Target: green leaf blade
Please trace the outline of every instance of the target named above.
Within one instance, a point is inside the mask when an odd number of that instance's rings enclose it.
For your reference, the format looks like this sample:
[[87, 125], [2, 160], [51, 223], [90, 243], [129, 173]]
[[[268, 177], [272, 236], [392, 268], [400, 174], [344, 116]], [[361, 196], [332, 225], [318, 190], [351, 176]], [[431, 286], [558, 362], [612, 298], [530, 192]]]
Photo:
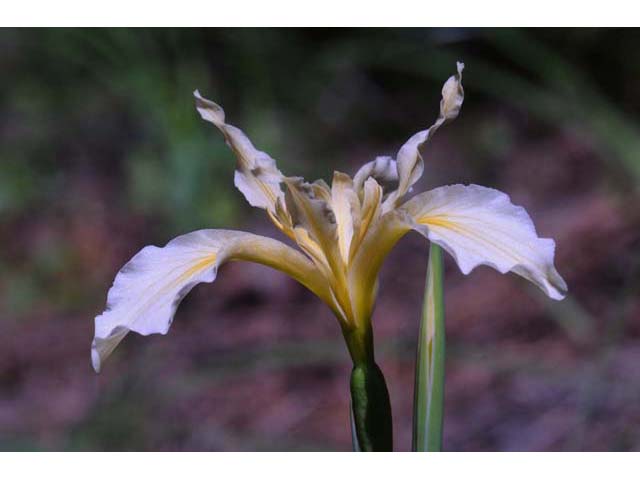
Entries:
[[425, 289], [422, 316], [419, 331], [415, 375], [413, 431], [413, 451], [441, 451], [444, 407], [445, 343], [443, 269], [443, 260], [441, 247], [431, 243]]

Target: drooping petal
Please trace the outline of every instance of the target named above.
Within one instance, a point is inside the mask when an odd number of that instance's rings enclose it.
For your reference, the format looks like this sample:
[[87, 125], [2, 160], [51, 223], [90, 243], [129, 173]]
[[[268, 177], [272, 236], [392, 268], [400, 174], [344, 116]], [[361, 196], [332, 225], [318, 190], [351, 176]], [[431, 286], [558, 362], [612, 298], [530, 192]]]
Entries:
[[276, 166], [275, 160], [265, 153], [256, 149], [248, 138], [240, 129], [225, 122], [225, 112], [221, 107], [212, 101], [202, 97], [197, 89], [194, 93], [197, 109], [203, 119], [212, 123], [222, 132], [228, 145], [236, 155], [237, 161], [237, 168], [234, 178], [235, 185], [243, 194], [249, 203], [253, 206], [265, 209], [274, 215], [276, 208], [277, 199], [283, 195], [280, 185], [283, 176]]
[[524, 208], [512, 204], [508, 195], [496, 190], [476, 185], [454, 185], [441, 187], [418, 195], [399, 208], [408, 213], [415, 223], [413, 227], [430, 240], [446, 249], [455, 259], [462, 272], [467, 275], [474, 267], [483, 264], [488, 265], [503, 273], [511, 271], [538, 285], [549, 297], [558, 300], [565, 296], [567, 287], [554, 265], [555, 242], [551, 239], [538, 237], [533, 223]]
[[307, 287], [328, 303], [332, 303], [332, 297], [317, 269], [304, 255], [280, 242], [269, 238], [242, 232], [223, 230], [200, 230], [176, 238], [163, 247], [147, 246], [135, 255], [118, 273], [108, 295], [106, 311], [95, 318], [95, 336], [92, 345], [92, 362], [95, 370], [99, 371], [103, 362], [130, 330], [145, 335], [157, 333], [166, 334], [171, 324], [177, 307], [184, 296], [196, 285], [203, 282], [209, 283], [215, 280], [218, 267], [224, 262], [232, 259], [252, 261], [270, 266], [286, 273]]
[[442, 90], [442, 96], [439, 115], [435, 123], [428, 129], [415, 133], [400, 149], [396, 157], [399, 180], [397, 192], [387, 199], [385, 209], [388, 210], [390, 205], [396, 205], [422, 175], [424, 168], [424, 163], [419, 150], [443, 124], [456, 118], [464, 101], [464, 93], [462, 85], [462, 72], [464, 68], [464, 63], [457, 62], [457, 74], [450, 77], [445, 83]]

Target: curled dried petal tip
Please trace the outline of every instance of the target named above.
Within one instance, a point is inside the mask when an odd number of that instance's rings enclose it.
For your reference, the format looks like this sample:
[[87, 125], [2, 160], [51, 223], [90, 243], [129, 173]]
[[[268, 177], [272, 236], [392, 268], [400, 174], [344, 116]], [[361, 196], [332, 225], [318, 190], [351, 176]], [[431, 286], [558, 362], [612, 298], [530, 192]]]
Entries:
[[196, 108], [202, 119], [210, 122], [218, 126], [225, 124], [225, 112], [218, 104], [201, 96], [200, 92], [196, 89], [193, 93], [196, 100]]
[[450, 77], [445, 83], [442, 90], [442, 99], [440, 107], [440, 114], [444, 121], [451, 121], [457, 117], [462, 106], [464, 98], [464, 91], [462, 85], [462, 73], [464, 69], [464, 63], [460, 62], [457, 62], [457, 74]]

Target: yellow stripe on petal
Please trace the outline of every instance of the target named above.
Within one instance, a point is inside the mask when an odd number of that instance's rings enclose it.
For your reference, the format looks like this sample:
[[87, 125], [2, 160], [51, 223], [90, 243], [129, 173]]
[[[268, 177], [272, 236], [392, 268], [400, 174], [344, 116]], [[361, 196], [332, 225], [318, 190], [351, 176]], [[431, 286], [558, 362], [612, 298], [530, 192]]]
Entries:
[[407, 220], [401, 212], [393, 211], [381, 217], [370, 226], [353, 255], [348, 275], [348, 282], [355, 318], [361, 321], [368, 321], [372, 311], [376, 295], [377, 276], [384, 260], [395, 245], [411, 228]]
[[403, 205], [400, 210], [407, 212], [414, 220], [414, 228], [449, 252], [455, 259], [462, 272], [467, 275], [478, 265], [488, 265], [503, 273], [511, 271], [538, 285], [549, 297], [560, 300], [566, 295], [567, 285], [554, 267], [555, 242], [551, 239], [539, 238], [533, 223], [524, 208], [513, 205], [507, 195], [496, 190], [476, 185], [453, 185], [439, 188], [417, 195]]
[[369, 177], [364, 183], [361, 210], [361, 216], [355, 236], [351, 243], [350, 260], [353, 258], [367, 233], [372, 226], [376, 224], [381, 214], [381, 204], [383, 192], [382, 188], [373, 177]]
[[227, 260], [247, 260], [273, 267], [287, 274], [307, 287], [333, 308], [333, 297], [321, 273], [303, 254], [276, 240], [247, 233], [224, 230], [200, 230], [176, 238], [163, 247], [147, 246], [135, 255], [118, 273], [108, 295], [106, 311], [95, 318], [95, 334], [92, 346], [92, 363], [97, 372], [106, 358], [130, 330], [143, 335], [158, 333], [164, 334], [168, 331], [179, 303], [194, 286], [202, 282], [209, 283], [215, 280], [218, 267]]

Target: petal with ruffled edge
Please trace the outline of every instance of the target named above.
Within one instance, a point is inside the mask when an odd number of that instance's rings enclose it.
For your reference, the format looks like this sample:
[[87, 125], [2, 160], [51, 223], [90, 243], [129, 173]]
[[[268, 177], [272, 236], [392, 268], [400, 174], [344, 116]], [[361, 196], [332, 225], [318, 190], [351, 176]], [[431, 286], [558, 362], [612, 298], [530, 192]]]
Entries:
[[416, 196], [399, 208], [413, 219], [415, 229], [446, 250], [453, 256], [462, 272], [467, 274], [478, 265], [488, 265], [503, 273], [511, 271], [536, 284], [550, 297], [557, 300], [564, 298], [568, 287], [554, 266], [555, 242], [551, 239], [538, 237], [534, 224], [524, 208], [513, 205], [507, 195], [497, 190], [476, 185], [453, 185], [440, 187]]
[[273, 267], [289, 275], [310, 289], [331, 306], [333, 299], [317, 269], [303, 254], [276, 240], [248, 233], [224, 230], [199, 230], [176, 238], [163, 247], [147, 246], [139, 252], [121, 269], [108, 293], [106, 311], [95, 318], [95, 335], [92, 345], [92, 362], [95, 370], [99, 371], [103, 362], [130, 330], [145, 335], [157, 333], [166, 334], [172, 322], [176, 310], [183, 297], [196, 285], [203, 282], [209, 283], [215, 280], [218, 267], [224, 262], [230, 260], [247, 260]]
[[420, 131], [410, 137], [400, 149], [396, 157], [399, 181], [397, 191], [389, 197], [385, 203], [385, 210], [388, 210], [398, 203], [409, 190], [421, 177], [424, 169], [424, 163], [420, 151], [421, 147], [425, 144], [442, 125], [455, 119], [458, 115], [464, 99], [464, 91], [462, 85], [462, 72], [464, 68], [464, 63], [457, 62], [457, 74], [450, 77], [445, 83], [442, 89], [442, 98], [440, 104], [440, 113], [434, 124], [426, 130]]
[[283, 175], [277, 168], [275, 160], [264, 152], [257, 150], [247, 136], [238, 128], [225, 122], [225, 111], [214, 102], [205, 98], [196, 90], [194, 94], [196, 101], [196, 108], [203, 119], [214, 124], [223, 134], [227, 143], [237, 157], [237, 168], [234, 178], [234, 183], [252, 206], [263, 208], [274, 214], [276, 209], [276, 202], [283, 194], [280, 185]]
[[396, 161], [392, 157], [386, 156], [378, 156], [373, 160], [363, 165], [357, 172], [353, 180], [354, 187], [361, 197], [364, 195], [364, 186], [367, 179], [372, 178], [376, 180], [386, 191], [397, 186], [398, 177], [398, 173]]

